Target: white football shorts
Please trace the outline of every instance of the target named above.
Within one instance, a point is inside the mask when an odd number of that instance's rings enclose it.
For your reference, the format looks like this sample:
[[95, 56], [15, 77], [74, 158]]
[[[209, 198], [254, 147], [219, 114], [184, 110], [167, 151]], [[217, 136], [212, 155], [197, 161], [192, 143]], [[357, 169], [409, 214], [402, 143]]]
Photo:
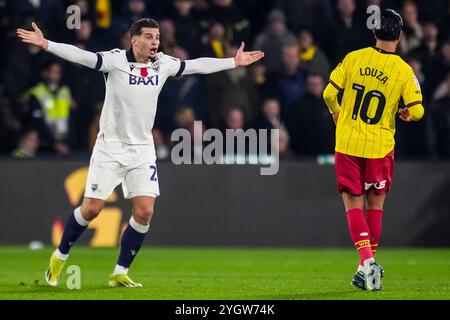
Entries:
[[155, 197], [159, 196], [159, 187], [156, 163], [156, 155], [153, 143], [148, 145], [132, 145], [120, 142], [112, 141], [105, 141], [103, 134], [97, 140], [92, 153], [84, 197], [106, 200], [118, 185], [122, 184], [123, 193], [125, 198], [128, 199], [138, 196], [148, 196]]

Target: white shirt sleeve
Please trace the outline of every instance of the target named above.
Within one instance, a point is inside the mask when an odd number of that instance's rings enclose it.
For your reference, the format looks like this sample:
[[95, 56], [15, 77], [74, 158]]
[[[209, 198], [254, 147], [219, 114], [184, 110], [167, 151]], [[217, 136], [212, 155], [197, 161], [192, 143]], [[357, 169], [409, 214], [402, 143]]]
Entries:
[[163, 60], [164, 58], [168, 66], [168, 72], [169, 76], [173, 76], [178, 77], [182, 75], [197, 74], [207, 74], [221, 71], [235, 68], [234, 58], [227, 58], [223, 59], [213, 58], [201, 58], [190, 60], [183, 61], [179, 59], [172, 57], [168, 55], [163, 55]]
[[185, 63], [184, 71], [182, 73], [183, 75], [196, 74], [208, 74], [222, 71], [235, 68], [235, 63], [234, 58], [199, 58], [197, 59], [184, 61]]
[[47, 51], [63, 59], [71, 62], [80, 64], [89, 68], [96, 69], [97, 64], [98, 62], [98, 58], [96, 54], [79, 48], [75, 46], [67, 44], [59, 43], [48, 41], [48, 47]]
[[96, 53], [98, 57], [99, 60], [97, 64], [97, 68], [96, 69], [104, 73], [109, 72], [115, 69], [119, 68], [122, 57], [121, 56], [121, 50], [119, 49], [115, 49], [108, 51], [98, 52]]

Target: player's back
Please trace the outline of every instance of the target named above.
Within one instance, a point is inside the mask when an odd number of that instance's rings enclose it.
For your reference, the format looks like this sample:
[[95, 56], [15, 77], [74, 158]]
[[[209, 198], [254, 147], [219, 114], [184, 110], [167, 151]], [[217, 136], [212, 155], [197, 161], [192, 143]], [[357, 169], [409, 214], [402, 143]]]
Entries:
[[332, 73], [330, 77], [330, 83], [338, 89], [343, 91], [341, 106], [336, 132], [336, 151], [342, 153], [365, 158], [382, 158], [394, 148], [395, 121], [400, 99], [404, 99], [404, 104], [409, 107], [415, 104], [423, 103], [420, 86], [412, 70], [398, 55], [386, 52], [377, 48], [369, 47], [349, 53], [338, 67]]

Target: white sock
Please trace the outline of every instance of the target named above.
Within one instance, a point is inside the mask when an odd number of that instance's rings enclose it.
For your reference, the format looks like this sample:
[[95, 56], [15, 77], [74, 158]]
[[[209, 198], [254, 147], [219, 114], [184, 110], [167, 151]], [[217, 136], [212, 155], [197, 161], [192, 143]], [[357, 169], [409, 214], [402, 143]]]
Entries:
[[149, 225], [143, 225], [139, 223], [135, 220], [133, 216], [132, 215], [129, 221], [129, 225], [135, 230], [140, 233], [147, 233], [149, 230]]
[[90, 221], [85, 220], [81, 213], [80, 207], [79, 207], [74, 210], [74, 216], [78, 224], [82, 226], [88, 226], [88, 225]]
[[113, 273], [114, 275], [123, 274], [127, 274], [128, 272], [128, 268], [124, 268], [123, 266], [117, 265], [116, 264], [115, 269]]
[[365, 272], [365, 267], [361, 265], [358, 265], [357, 272], [361, 271]]
[[57, 248], [54, 253], [59, 259], [63, 260], [67, 260], [67, 259], [69, 255], [70, 254], [64, 254], [60, 252], [58, 248]]

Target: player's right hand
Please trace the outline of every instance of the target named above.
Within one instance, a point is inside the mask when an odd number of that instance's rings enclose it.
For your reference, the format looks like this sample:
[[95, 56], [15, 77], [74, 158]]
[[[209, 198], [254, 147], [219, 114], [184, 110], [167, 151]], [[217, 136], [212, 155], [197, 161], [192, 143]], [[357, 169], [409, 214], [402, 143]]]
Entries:
[[35, 31], [29, 31], [19, 28], [17, 30], [17, 35], [23, 42], [35, 45], [41, 48], [46, 49], [48, 48], [48, 42], [44, 37], [42, 32], [38, 27], [35, 22], [32, 22], [32, 26], [34, 30]]
[[400, 108], [398, 112], [400, 119], [406, 122], [408, 122], [412, 121], [411, 115], [408, 108]]

